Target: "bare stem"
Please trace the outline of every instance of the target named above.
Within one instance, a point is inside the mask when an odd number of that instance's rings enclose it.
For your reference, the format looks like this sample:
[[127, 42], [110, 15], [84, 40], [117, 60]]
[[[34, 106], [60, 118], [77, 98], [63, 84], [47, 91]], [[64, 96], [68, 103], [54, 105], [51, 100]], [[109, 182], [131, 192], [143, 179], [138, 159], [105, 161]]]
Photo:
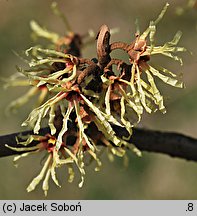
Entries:
[[[170, 132], [164, 132], [144, 129], [134, 128], [133, 130], [133, 134], [129, 142], [135, 144], [137, 148], [138, 148], [142, 151], [161, 153], [166, 154], [173, 157], [178, 157], [183, 159], [197, 161], [197, 139], [184, 135], [178, 133]], [[0, 136], [0, 157], [10, 156], [12, 155], [24, 153], [25, 152], [17, 152], [10, 149], [5, 146], [5, 143], [13, 147], [17, 147], [21, 146], [17, 144], [15, 137], [20, 134], [25, 135], [33, 132], [31, 131], [27, 131], [20, 133], [15, 133], [7, 135]], [[49, 128], [41, 129], [40, 133], [44, 135], [49, 132]], [[118, 135], [121, 136], [124, 134], [125, 130], [120, 128], [118, 131]], [[37, 144], [36, 141], [30, 145], [33, 146]]]

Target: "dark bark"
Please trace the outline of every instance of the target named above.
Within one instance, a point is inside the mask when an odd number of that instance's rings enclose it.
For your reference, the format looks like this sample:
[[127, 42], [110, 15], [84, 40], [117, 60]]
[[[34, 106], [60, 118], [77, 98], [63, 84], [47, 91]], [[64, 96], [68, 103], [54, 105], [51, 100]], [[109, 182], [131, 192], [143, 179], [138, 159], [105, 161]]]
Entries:
[[[160, 153], [166, 154], [173, 157], [178, 157], [184, 159], [190, 160], [197, 161], [197, 139], [186, 136], [178, 133], [168, 132], [163, 132], [145, 129], [135, 128], [133, 130], [133, 134], [129, 142], [134, 144], [142, 151], [144, 151]], [[14, 151], [6, 147], [5, 144], [7, 144], [13, 147], [18, 147], [21, 145], [17, 145], [15, 137], [21, 133], [13, 133], [15, 134], [3, 135], [5, 136], [0, 136], [0, 157], [3, 157], [12, 155], [19, 154], [19, 152]], [[40, 131], [43, 135], [49, 132], [49, 128], [45, 128]], [[30, 133], [30, 131], [24, 131], [26, 132], [22, 132], [22, 136], [23, 135]], [[35, 142], [30, 145], [35, 145], [36, 143]], [[121, 135], [121, 130], [120, 133]]]
[[189, 160], [197, 161], [197, 139], [181, 134], [173, 132], [165, 132], [142, 129], [135, 128], [133, 134], [132, 139], [129, 141], [133, 143], [141, 150], [144, 151], [161, 153], [166, 154], [173, 157], [177, 157]]

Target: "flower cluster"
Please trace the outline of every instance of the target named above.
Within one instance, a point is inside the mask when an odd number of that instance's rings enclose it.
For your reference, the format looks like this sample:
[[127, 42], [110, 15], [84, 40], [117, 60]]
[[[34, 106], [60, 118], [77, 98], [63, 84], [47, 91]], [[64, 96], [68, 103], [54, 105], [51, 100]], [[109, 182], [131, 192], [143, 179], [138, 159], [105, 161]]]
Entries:
[[[33, 86], [29, 91], [25, 97], [21, 98], [12, 104], [11, 107], [22, 105], [33, 95], [37, 92], [41, 91], [39, 98], [39, 106], [32, 111], [22, 125], [31, 127], [34, 134], [29, 136], [28, 140], [18, 143], [25, 146], [21, 148], [8, 147], [16, 151], [26, 152], [15, 158], [16, 160], [29, 154], [45, 151], [48, 156], [40, 174], [31, 182], [26, 191], [33, 191], [38, 183], [43, 179], [43, 189], [46, 195], [49, 187], [47, 182], [51, 176], [56, 185], [60, 186], [56, 176], [56, 168], [64, 165], [68, 166], [69, 182], [72, 182], [74, 175], [74, 170], [73, 166], [76, 165], [81, 173], [81, 179], [79, 186], [83, 186], [86, 165], [84, 158], [90, 157], [97, 162], [96, 172], [100, 169], [101, 163], [99, 156], [101, 146], [105, 146], [110, 155], [125, 156], [126, 149], [130, 149], [141, 157], [141, 153], [132, 143], [132, 127], [140, 121], [144, 110], [150, 113], [158, 108], [164, 113], [166, 112], [163, 101], [163, 97], [157, 87], [154, 80], [154, 76], [158, 77], [167, 84], [177, 87], [183, 87], [183, 84], [177, 78], [175, 74], [162, 67], [156, 68], [152, 66], [148, 63], [152, 55], [161, 54], [182, 62], [180, 58], [173, 53], [185, 51], [184, 48], [176, 46], [181, 36], [180, 32], [177, 33], [171, 42], [167, 42], [162, 46], [155, 46], [154, 41], [154, 37], [156, 30], [156, 25], [163, 16], [168, 6], [168, 3], [155, 21], [151, 21], [149, 26], [141, 35], [138, 31], [134, 40], [130, 45], [122, 42], [117, 42], [110, 44], [110, 29], [105, 25], [102, 26], [97, 37], [97, 59], [90, 60], [80, 57], [81, 41], [80, 36], [72, 33], [62, 39], [55, 33], [50, 32], [42, 28], [34, 21], [30, 22], [35, 35], [49, 39], [54, 46], [53, 49], [45, 49], [40, 46], [32, 47], [25, 52], [30, 59], [28, 61], [29, 68], [25, 70], [19, 67], [18, 70], [25, 78], [23, 83]], [[116, 49], [121, 49], [128, 53], [129, 64], [119, 59], [111, 59], [111, 53]], [[48, 134], [40, 134], [40, 130], [44, 119], [47, 119], [50, 130]], [[13, 76], [9, 85], [15, 85], [16, 81]], [[117, 132], [120, 130], [125, 130], [124, 137]], [[36, 142], [36, 145], [28, 147], [32, 142]], [[113, 65], [117, 66], [117, 72], [114, 71]], [[144, 75], [146, 75], [146, 80], [143, 79]], [[149, 41], [146, 39], [149, 35]]]

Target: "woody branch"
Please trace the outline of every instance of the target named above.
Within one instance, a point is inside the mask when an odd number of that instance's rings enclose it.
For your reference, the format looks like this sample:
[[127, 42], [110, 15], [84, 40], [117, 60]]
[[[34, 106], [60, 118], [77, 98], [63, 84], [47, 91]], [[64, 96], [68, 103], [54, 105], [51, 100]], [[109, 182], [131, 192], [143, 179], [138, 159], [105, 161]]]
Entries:
[[[153, 130], [144, 129], [138, 128], [133, 128], [133, 134], [129, 142], [134, 144], [142, 151], [161, 153], [174, 157], [177, 157], [188, 160], [197, 161], [197, 139], [181, 134], [173, 132], [164, 132]], [[0, 136], [0, 157], [4, 157], [23, 153], [25, 152], [17, 152], [10, 149], [5, 146], [5, 144], [9, 144], [9, 146], [14, 147], [19, 147], [16, 141], [16, 136], [21, 135], [19, 134], [26, 135], [33, 132], [31, 131], [23, 131], [25, 132], [20, 132], [7, 135]], [[41, 130], [41, 134], [45, 134], [49, 132], [49, 128], [45, 128]], [[124, 132], [124, 129], [120, 129], [119, 133], [120, 137]], [[36, 145], [36, 142], [32, 142], [31, 146]]]

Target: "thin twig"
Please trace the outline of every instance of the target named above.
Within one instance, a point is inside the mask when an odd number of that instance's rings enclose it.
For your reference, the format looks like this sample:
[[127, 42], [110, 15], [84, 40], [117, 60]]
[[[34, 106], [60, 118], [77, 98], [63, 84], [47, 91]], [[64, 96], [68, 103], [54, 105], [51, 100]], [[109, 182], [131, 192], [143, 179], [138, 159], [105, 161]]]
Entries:
[[[166, 154], [173, 157], [178, 157], [184, 159], [190, 160], [197, 161], [197, 139], [184, 135], [178, 133], [170, 132], [164, 132], [145, 129], [135, 128], [133, 130], [133, 134], [129, 142], [134, 144], [142, 151], [161, 153]], [[7, 135], [0, 136], [0, 157], [3, 157], [17, 154], [21, 154], [23, 152], [17, 152], [10, 149], [5, 146], [6, 143], [10, 146], [15, 147], [19, 146], [16, 141], [15, 137], [20, 134], [25, 135], [29, 134], [32, 131], [27, 131], [20, 133], [15, 133]], [[49, 128], [45, 128], [41, 130], [41, 134], [45, 134], [49, 132]], [[123, 135], [124, 131], [119, 130], [119, 135]], [[32, 146], [36, 144], [34, 141], [31, 145]]]

